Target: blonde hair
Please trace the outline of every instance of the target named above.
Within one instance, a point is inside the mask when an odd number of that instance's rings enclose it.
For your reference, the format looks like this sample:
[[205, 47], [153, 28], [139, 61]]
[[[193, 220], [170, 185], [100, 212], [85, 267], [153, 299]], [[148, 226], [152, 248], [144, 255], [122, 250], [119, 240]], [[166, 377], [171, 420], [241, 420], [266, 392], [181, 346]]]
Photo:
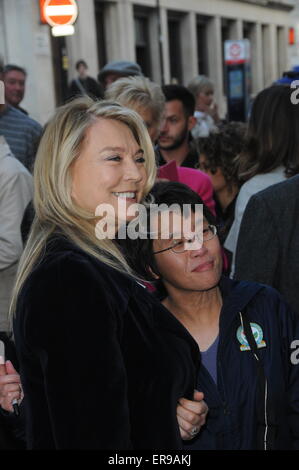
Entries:
[[145, 108], [149, 108], [153, 113], [154, 120], [157, 124], [161, 121], [165, 103], [165, 98], [160, 85], [157, 84], [144, 77], [135, 76], [131, 77], [122, 78], [112, 83], [105, 92], [105, 98], [111, 100], [116, 101], [124, 106], [131, 108], [137, 109], [141, 106]]
[[188, 88], [195, 98], [196, 99], [199, 94], [200, 93], [205, 89], [210, 89], [214, 91], [214, 85], [212, 81], [207, 77], [203, 75], [199, 75], [192, 79], [188, 85]]
[[76, 99], [57, 109], [56, 113], [47, 125], [39, 145], [34, 168], [34, 200], [35, 216], [29, 236], [22, 256], [19, 265], [10, 311], [14, 313], [18, 295], [25, 281], [42, 255], [48, 240], [53, 233], [59, 231], [82, 250], [108, 265], [122, 272], [133, 274], [117, 245], [110, 239], [99, 240], [96, 236], [94, 226], [91, 222], [95, 219], [95, 215], [77, 207], [71, 196], [71, 188], [72, 184], [70, 170], [71, 165], [79, 155], [86, 132], [99, 118], [116, 120], [128, 126], [137, 142], [144, 151], [145, 165], [147, 176], [147, 182], [144, 189], [143, 197], [148, 193], [154, 184], [156, 173], [155, 157], [151, 141], [145, 126], [137, 113], [118, 104], [106, 101], [94, 101], [86, 96]]

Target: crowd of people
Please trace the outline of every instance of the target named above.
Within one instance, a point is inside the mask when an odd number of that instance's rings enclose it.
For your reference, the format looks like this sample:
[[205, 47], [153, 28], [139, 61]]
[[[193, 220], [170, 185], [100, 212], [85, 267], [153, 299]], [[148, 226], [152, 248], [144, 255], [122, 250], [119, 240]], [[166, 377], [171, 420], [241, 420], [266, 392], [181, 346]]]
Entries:
[[[292, 103], [290, 83], [276, 83], [256, 95], [247, 123], [231, 122], [219, 116], [213, 81], [199, 74], [186, 87], [180, 84], [159, 85], [144, 76], [139, 65], [125, 60], [106, 64], [95, 79], [89, 76], [87, 62], [78, 60], [65, 102], [43, 128], [20, 106], [24, 96], [27, 73], [21, 66], [7, 64], [0, 71], [5, 87], [5, 104], [0, 105], [0, 338], [5, 345], [6, 357], [0, 355], [0, 449], [97, 449], [208, 450], [299, 449], [299, 361], [292, 360], [294, 345], [299, 338], [299, 301], [297, 278], [299, 249], [296, 218], [299, 208], [299, 107]], [[148, 227], [135, 238], [119, 236], [135, 221], [141, 223], [133, 208], [141, 205]], [[110, 206], [114, 215], [107, 218], [98, 208]], [[156, 213], [152, 209], [157, 205], [164, 208]], [[203, 208], [199, 221], [197, 207]]]

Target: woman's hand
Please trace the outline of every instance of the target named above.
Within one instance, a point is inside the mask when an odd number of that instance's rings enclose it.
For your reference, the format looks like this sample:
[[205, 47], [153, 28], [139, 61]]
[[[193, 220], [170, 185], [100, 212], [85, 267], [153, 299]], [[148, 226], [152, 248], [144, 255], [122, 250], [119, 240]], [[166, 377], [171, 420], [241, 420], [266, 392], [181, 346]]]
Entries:
[[218, 105], [215, 103], [213, 103], [213, 104], [209, 109], [207, 112], [208, 112], [215, 122], [216, 123], [217, 123], [221, 120], [220, 119], [218, 111]]
[[178, 401], [177, 412], [177, 418], [180, 430], [181, 438], [184, 440], [190, 440], [194, 438], [198, 433], [203, 425], [205, 424], [208, 411], [208, 407], [204, 401], [203, 402], [204, 394], [196, 390], [195, 389], [193, 400], [189, 400], [182, 398]]
[[5, 364], [0, 364], [0, 406], [6, 411], [13, 412], [12, 400], [16, 399], [20, 402], [23, 398], [23, 394], [21, 384], [20, 376], [16, 370], [15, 370], [11, 361], [6, 361]]

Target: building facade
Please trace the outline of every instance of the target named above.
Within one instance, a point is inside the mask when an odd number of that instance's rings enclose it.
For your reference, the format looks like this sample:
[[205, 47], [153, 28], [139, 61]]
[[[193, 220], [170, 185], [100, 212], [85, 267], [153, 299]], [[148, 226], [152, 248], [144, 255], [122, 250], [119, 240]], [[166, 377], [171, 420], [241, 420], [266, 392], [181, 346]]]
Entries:
[[288, 28], [295, 25], [296, 19], [292, 14], [296, 0], [77, 0], [79, 15], [75, 25], [75, 34], [69, 37], [52, 38], [49, 26], [40, 22], [40, 0], [0, 0], [0, 53], [5, 63], [17, 63], [28, 70], [28, 81], [24, 105], [33, 117], [44, 123], [55, 108], [63, 99], [67, 82], [75, 75], [74, 64], [79, 59], [84, 59], [89, 64], [89, 74], [95, 77], [102, 66], [108, 61], [125, 59], [139, 62], [146, 76], [159, 83], [176, 82], [186, 84], [198, 73], [208, 75], [215, 83], [216, 99], [220, 106], [220, 113], [225, 114], [225, 73], [223, 47], [225, 39], [249, 39], [251, 46], [252, 80], [252, 93], [255, 94], [280, 76], [294, 61], [294, 48], [291, 53], [288, 44]]

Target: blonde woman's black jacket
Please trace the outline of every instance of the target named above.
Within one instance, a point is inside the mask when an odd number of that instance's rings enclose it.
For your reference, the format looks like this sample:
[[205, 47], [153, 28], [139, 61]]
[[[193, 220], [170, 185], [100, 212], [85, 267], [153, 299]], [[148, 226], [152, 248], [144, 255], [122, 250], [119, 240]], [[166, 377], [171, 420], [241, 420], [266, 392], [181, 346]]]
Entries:
[[192, 398], [196, 380], [196, 371], [199, 354], [197, 345], [180, 323], [134, 280], [118, 272], [88, 255], [58, 235], [51, 241], [43, 258], [29, 276], [20, 294], [14, 324], [14, 331], [22, 381], [26, 398], [26, 429], [28, 448], [36, 449], [181, 449], [182, 445], [176, 417], [177, 400], [181, 397]]

